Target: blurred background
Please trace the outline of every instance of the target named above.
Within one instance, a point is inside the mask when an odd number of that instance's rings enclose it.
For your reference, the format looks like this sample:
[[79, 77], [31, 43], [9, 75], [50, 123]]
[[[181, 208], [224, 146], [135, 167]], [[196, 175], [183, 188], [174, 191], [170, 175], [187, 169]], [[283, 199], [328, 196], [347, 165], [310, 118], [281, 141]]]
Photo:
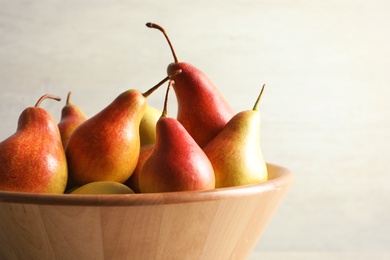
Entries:
[[[5, 139], [15, 131], [19, 114], [28, 106], [33, 106], [41, 95], [48, 93], [63, 96], [61, 103], [48, 101], [41, 104], [58, 120], [68, 92], [72, 90], [72, 101], [83, 109], [88, 116], [92, 116], [106, 106], [120, 93], [130, 88], [147, 90], [166, 76], [166, 66], [174, 60], [162, 33], [144, 26], [146, 22], [155, 22], [166, 28], [180, 60], [192, 63], [205, 72], [219, 88], [236, 111], [251, 109], [263, 83], [267, 84], [260, 106], [262, 113], [262, 148], [266, 161], [288, 167], [296, 175], [296, 181], [281, 205], [252, 254], [251, 259], [390, 259], [390, 213], [389, 200], [390, 134], [389, 75], [390, 61], [389, 2], [384, 0], [311, 1], [307, 0], [281, 1], [262, 0], [228, 1], [216, 0], [179, 1], [135, 0], [98, 1], [0, 0], [0, 140]], [[149, 103], [159, 109], [163, 106], [164, 90], [160, 89], [149, 98]], [[176, 106], [173, 94], [171, 97], [169, 114], [174, 116]]]

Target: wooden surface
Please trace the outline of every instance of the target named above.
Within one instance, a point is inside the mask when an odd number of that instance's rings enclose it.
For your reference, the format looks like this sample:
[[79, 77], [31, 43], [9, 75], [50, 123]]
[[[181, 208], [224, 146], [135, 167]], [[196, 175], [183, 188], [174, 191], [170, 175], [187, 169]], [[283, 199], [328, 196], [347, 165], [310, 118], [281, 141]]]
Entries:
[[[0, 259], [7, 259], [84, 259], [244, 259], [250, 255], [259, 238], [293, 181], [293, 176], [287, 169], [272, 165], [268, 165], [271, 181], [245, 187], [203, 192], [184, 192], [157, 194], [104, 195], [99, 196], [79, 195], [50, 195], [16, 194], [0, 192]], [[34, 197], [35, 203], [28, 197]]]
[[[72, 101], [81, 106], [88, 116], [92, 116], [110, 102], [122, 91], [128, 88], [148, 89], [166, 76], [166, 66], [172, 59], [168, 46], [160, 33], [143, 26], [148, 21], [160, 23], [166, 27], [180, 60], [190, 62], [205, 71], [221, 90], [237, 112], [251, 108], [263, 82], [267, 84], [260, 106], [262, 113], [262, 143], [265, 160], [290, 168], [297, 177], [294, 185], [273, 218], [253, 253], [261, 259], [284, 259], [291, 252], [291, 259], [351, 259], [357, 255], [377, 255], [389, 253], [390, 233], [388, 199], [390, 195], [390, 159], [390, 114], [389, 95], [390, 27], [389, 0], [274, 1], [218, 1], [199, 0], [192, 2], [174, 0], [118, 1], [40, 1], [24, 0], [20, 1], [0, 1], [0, 140], [15, 132], [18, 116], [25, 107], [33, 105], [40, 96], [47, 92], [65, 97], [69, 90], [73, 91]], [[42, 103], [58, 120], [63, 103], [53, 102]], [[164, 91], [158, 91], [148, 99], [153, 106], [162, 108]], [[170, 114], [175, 112], [175, 102], [172, 94]]]

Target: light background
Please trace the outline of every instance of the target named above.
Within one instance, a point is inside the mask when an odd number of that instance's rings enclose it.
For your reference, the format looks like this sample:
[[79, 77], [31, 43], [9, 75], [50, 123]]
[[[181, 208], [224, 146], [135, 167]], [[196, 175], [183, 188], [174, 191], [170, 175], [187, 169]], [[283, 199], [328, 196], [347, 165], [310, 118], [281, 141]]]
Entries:
[[[385, 0], [275, 1], [268, 0], [224, 1], [199, 0], [195, 1], [134, 1], [65, 1], [0, 0], [0, 141], [15, 132], [18, 116], [25, 107], [34, 105], [38, 98], [45, 93], [60, 95], [64, 101], [68, 90], [73, 92], [72, 100], [91, 117], [123, 91], [130, 88], [146, 90], [166, 76], [166, 67], [173, 59], [161, 32], [144, 27], [150, 21], [163, 25], [169, 34], [180, 60], [190, 62], [208, 74], [237, 112], [251, 108], [262, 84], [268, 84], [260, 105], [262, 113], [262, 145], [264, 156], [267, 161], [285, 166], [294, 172], [296, 181], [253, 252], [252, 259], [390, 259], [390, 192], [389, 185], [390, 149], [389, 145], [390, 115], [388, 102], [390, 95], [389, 77], [390, 63], [389, 2]], [[42, 105], [58, 119], [63, 103], [45, 101]], [[148, 101], [152, 105], [161, 109], [163, 102], [163, 91], [158, 90]], [[170, 99], [170, 115], [175, 113], [175, 99]]]

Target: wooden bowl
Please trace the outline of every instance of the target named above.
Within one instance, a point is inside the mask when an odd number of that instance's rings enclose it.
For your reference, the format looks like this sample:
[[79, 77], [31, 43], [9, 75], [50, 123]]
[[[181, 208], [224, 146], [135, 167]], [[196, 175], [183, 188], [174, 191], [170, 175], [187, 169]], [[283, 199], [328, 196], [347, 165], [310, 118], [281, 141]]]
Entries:
[[270, 180], [264, 183], [205, 191], [160, 193], [154, 194], [100, 195], [39, 194], [8, 192], [0, 192], [0, 259], [156, 259], [246, 259], [251, 253], [272, 215], [277, 208], [294, 178], [288, 169], [272, 164], [267, 164]]

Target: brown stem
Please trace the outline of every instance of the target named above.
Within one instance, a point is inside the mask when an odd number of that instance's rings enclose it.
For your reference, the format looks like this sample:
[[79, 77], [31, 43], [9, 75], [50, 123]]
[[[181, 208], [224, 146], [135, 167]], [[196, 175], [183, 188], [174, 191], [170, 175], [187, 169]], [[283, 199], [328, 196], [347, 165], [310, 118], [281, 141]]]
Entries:
[[258, 111], [258, 105], [264, 90], [265, 86], [265, 84], [263, 84], [262, 88], [258, 97], [254, 105], [253, 110]]
[[182, 72], [182, 70], [180, 69], [175, 71], [174, 72], [166, 77], [158, 83], [153, 87], [148, 90], [142, 94], [145, 98], [149, 96], [151, 94], [162, 85], [167, 81], [173, 78]]
[[39, 107], [43, 100], [47, 98], [53, 99], [59, 101], [61, 101], [61, 98], [58, 96], [53, 95], [49, 94], [46, 94], [44, 95], [39, 99], [35, 105], [35, 107]]
[[174, 62], [177, 63], [178, 61], [178, 59], [173, 47], [173, 46], [164, 28], [161, 26], [160, 25], [149, 22], [145, 24], [147, 27], [157, 29], [163, 33], [168, 43], [171, 50], [172, 54], [174, 58]]
[[72, 93], [70, 91], [67, 96], [66, 105], [69, 105], [70, 103], [70, 98]]
[[171, 88], [174, 84], [175, 83], [174, 80], [170, 80], [169, 83], [168, 87], [167, 87], [165, 96], [164, 105], [161, 117], [167, 117], [168, 111], [168, 100], [169, 92]]

